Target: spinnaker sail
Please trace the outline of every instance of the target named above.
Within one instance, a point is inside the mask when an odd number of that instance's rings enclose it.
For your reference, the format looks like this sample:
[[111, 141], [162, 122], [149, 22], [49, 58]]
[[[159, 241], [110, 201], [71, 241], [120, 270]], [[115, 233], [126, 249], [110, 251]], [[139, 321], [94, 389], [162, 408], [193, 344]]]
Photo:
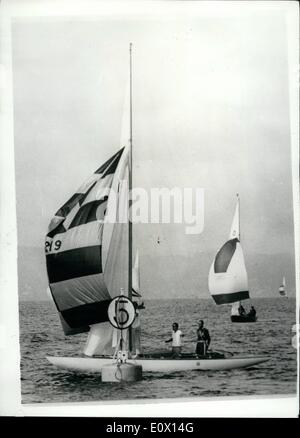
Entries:
[[209, 278], [208, 282], [209, 290], [214, 300], [218, 305], [232, 303], [247, 299], [249, 298], [248, 278], [245, 263], [243, 252], [240, 241], [239, 210], [239, 198], [238, 198], [234, 216], [228, 241], [223, 245], [216, 255], [211, 266], [209, 273]]
[[[109, 258], [121, 259], [122, 245], [118, 246], [120, 242], [118, 227], [125, 226], [117, 221], [115, 225], [111, 219], [113, 213], [120, 209], [120, 195], [123, 191], [121, 186], [126, 180], [126, 172], [128, 157], [126, 148], [122, 148], [93, 173], [91, 177], [85, 181], [72, 197], [59, 209], [50, 223], [45, 244], [46, 260], [49, 283], [52, 296], [58, 310], [65, 334], [74, 334], [88, 331], [91, 325], [108, 322], [107, 309], [112, 298], [120, 293], [120, 283], [125, 289], [127, 282], [122, 280], [122, 274], [127, 272], [127, 268], [118, 270], [119, 276], [112, 277], [109, 271], [111, 264], [107, 262]], [[116, 201], [111, 188], [117, 187], [117, 202], [111, 202], [112, 197]], [[109, 216], [110, 223], [105, 222]]]

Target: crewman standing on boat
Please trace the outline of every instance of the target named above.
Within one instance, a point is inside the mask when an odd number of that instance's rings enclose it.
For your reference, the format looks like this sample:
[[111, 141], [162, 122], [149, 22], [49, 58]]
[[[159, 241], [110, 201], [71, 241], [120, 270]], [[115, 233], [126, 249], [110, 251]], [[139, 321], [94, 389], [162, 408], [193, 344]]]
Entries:
[[211, 341], [210, 335], [208, 330], [204, 326], [204, 321], [200, 319], [197, 331], [197, 337], [196, 354], [201, 355], [206, 355]]
[[165, 341], [166, 343], [171, 342], [172, 342], [172, 352], [174, 357], [176, 357], [180, 356], [182, 348], [182, 337], [184, 337], [184, 335], [180, 329], [179, 331], [179, 327], [178, 323], [174, 322], [172, 325], [172, 329], [173, 329], [171, 338]]

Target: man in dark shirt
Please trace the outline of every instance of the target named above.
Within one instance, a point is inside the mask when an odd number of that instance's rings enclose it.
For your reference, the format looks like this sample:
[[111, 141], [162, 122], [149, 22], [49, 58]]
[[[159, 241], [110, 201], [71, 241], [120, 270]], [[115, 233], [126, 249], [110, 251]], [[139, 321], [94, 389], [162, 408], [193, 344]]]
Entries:
[[249, 316], [251, 316], [255, 317], [256, 315], [256, 311], [254, 307], [255, 306], [251, 306], [251, 308], [249, 312]]
[[197, 331], [197, 337], [196, 354], [201, 355], [206, 355], [211, 341], [210, 335], [208, 330], [204, 326], [204, 321], [200, 319], [199, 324]]

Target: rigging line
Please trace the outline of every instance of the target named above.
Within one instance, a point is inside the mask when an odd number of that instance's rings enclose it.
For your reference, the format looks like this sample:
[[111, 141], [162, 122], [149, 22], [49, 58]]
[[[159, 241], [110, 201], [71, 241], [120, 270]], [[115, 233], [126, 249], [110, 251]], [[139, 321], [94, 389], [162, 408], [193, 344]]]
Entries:
[[121, 338], [120, 335], [119, 337], [117, 332], [117, 337], [118, 339], [117, 344], [115, 348], [115, 353], [114, 351], [113, 359], [115, 359], [117, 355], [117, 353], [119, 350]]
[[[115, 371], [115, 376], [116, 380], [119, 380], [117, 381], [122, 382], [123, 378], [122, 380], [122, 374], [121, 365], [119, 361], [117, 364], [116, 373]], [[118, 378], [118, 373], [121, 376], [119, 377]]]
[[237, 194], [236, 197], [237, 195], [238, 209], [238, 238], [241, 243], [241, 238], [240, 223], [240, 200], [238, 192]]
[[[131, 210], [132, 202], [131, 198], [132, 194], [132, 133], [132, 43], [130, 43], [129, 48], [129, 56], [130, 78], [130, 128], [129, 151], [129, 200], [128, 198], [129, 204], [129, 216], [128, 225], [129, 229], [128, 238], [128, 249], [129, 253], [128, 254], [128, 298], [132, 301], [132, 270], [133, 266], [132, 259], [132, 239], [133, 239]], [[133, 350], [132, 349], [132, 330], [130, 326], [128, 330], [129, 351]]]

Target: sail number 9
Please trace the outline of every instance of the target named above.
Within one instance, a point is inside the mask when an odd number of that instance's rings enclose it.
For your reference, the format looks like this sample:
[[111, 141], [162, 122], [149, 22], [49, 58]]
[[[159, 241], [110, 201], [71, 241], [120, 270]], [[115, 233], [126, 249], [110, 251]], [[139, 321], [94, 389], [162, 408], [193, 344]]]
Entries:
[[135, 316], [135, 309], [133, 304], [131, 300], [126, 297], [121, 295], [114, 298], [111, 302], [108, 308], [108, 317], [111, 324], [114, 327], [121, 330], [126, 329], [131, 326], [134, 320]]
[[61, 240], [58, 240], [54, 241], [46, 241], [45, 244], [45, 252], [48, 253], [52, 251], [58, 251], [61, 247], [62, 242]]

